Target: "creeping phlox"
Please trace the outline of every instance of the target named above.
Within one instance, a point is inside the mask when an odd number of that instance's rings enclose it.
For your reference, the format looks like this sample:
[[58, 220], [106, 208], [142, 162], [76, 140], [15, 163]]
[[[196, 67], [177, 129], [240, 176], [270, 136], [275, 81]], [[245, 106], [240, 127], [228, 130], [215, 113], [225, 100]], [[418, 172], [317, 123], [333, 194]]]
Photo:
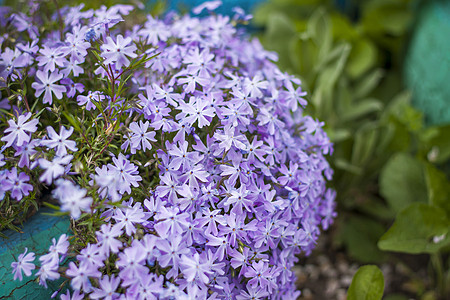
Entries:
[[[320, 123], [302, 112], [307, 103], [299, 80], [279, 70], [274, 63], [276, 55], [264, 50], [257, 39], [250, 40], [236, 24], [250, 19], [239, 10], [233, 18], [211, 14], [202, 18], [170, 13], [161, 18], [148, 16], [142, 25], [123, 20], [134, 10], [131, 5], [117, 5], [110, 8], [83, 10], [83, 5], [63, 8], [44, 19], [37, 6], [46, 4], [34, 3], [28, 14], [14, 12], [6, 8], [0, 10], [1, 36], [0, 72], [2, 91], [1, 111], [2, 145], [0, 157], [0, 197], [10, 202], [25, 201], [46, 186], [60, 204], [57, 209], [73, 218], [73, 235], [55, 238], [47, 254], [38, 258], [41, 265], [35, 274], [41, 285], [64, 276], [70, 280], [54, 293], [63, 299], [292, 299], [298, 297], [292, 268], [299, 253], [309, 254], [314, 247], [321, 229], [327, 229], [335, 216], [334, 191], [326, 187], [332, 171], [324, 156], [332, 153], [332, 146]], [[35, 256], [25, 250], [12, 265], [15, 280], [33, 274]], [[195, 9], [194, 13], [215, 9], [220, 1], [215, 1]]]

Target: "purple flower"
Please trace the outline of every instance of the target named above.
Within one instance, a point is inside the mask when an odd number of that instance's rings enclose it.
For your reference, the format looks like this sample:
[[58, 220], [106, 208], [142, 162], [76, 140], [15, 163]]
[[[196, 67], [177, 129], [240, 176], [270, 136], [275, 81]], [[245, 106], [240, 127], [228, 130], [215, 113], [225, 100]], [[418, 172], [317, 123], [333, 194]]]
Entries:
[[[86, 190], [74, 185], [71, 181], [60, 179], [56, 181], [56, 189], [53, 190], [53, 196], [58, 199], [61, 204], [61, 211], [69, 211], [72, 218], [77, 219], [81, 216], [81, 211], [90, 212], [90, 207], [93, 201], [91, 197], [86, 197]], [[47, 172], [53, 168], [53, 172], [52, 176], [54, 176], [56, 171], [54, 166], [52, 166], [45, 172]], [[45, 179], [49, 179], [47, 176]], [[59, 164], [58, 166], [62, 168]]]
[[25, 247], [25, 252], [19, 255], [18, 260], [17, 262], [12, 262], [11, 265], [12, 269], [13, 267], [14, 280], [20, 279], [18, 280], [22, 281], [23, 277], [22, 278], [22, 273], [23, 271], [26, 276], [30, 276], [32, 272], [31, 271], [35, 269], [35, 265], [30, 262], [34, 261], [35, 257], [35, 253], [31, 252], [27, 254], [28, 249], [26, 248]]
[[5, 191], [11, 191], [11, 197], [19, 201], [25, 196], [29, 195], [30, 191], [34, 190], [31, 184], [26, 183], [30, 178], [26, 173], [22, 172], [18, 175], [15, 167], [10, 170], [12, 171], [7, 171], [6, 176], [2, 181], [1, 179], [2, 189]]
[[39, 159], [39, 166], [43, 169], [45, 169], [44, 173], [39, 178], [41, 182], [46, 182], [47, 184], [51, 184], [53, 180], [64, 174], [66, 170], [65, 169], [64, 165], [65, 165], [69, 164], [73, 157], [72, 155], [66, 155], [68, 156], [60, 157], [56, 157], [51, 161], [44, 159], [43, 158]]
[[52, 104], [52, 92], [56, 97], [57, 99], [61, 99], [64, 92], [66, 92], [66, 88], [61, 85], [55, 84], [55, 82], [63, 78], [63, 74], [59, 74], [58, 71], [51, 71], [49, 74], [47, 71], [43, 71], [37, 70], [36, 75], [37, 79], [41, 82], [32, 82], [32, 86], [36, 91], [34, 96], [38, 97], [44, 92], [43, 104], [44, 103]]
[[125, 213], [123, 213], [121, 209], [117, 210], [115, 215], [114, 218], [116, 220], [116, 224], [115, 226], [119, 227], [121, 230], [124, 226], [127, 235], [130, 235], [136, 232], [135, 222], [136, 223], [141, 223], [144, 221], [145, 215], [143, 211], [139, 206], [136, 205], [132, 208], [126, 208], [124, 209]]
[[56, 148], [56, 155], [61, 157], [67, 154], [67, 148], [72, 151], [77, 151], [76, 143], [73, 141], [67, 139], [73, 132], [74, 128], [70, 127], [68, 131], [62, 125], [60, 129], [60, 134], [57, 134], [51, 125], [47, 127], [49, 140], [42, 140], [40, 144], [50, 148]]
[[[43, 48], [38, 51], [43, 55], [41, 55], [37, 57], [38, 65], [40, 66], [44, 66], [44, 70], [43, 74], [48, 72], [49, 70], [51, 74], [55, 73], [56, 65], [60, 66], [58, 67], [63, 67], [66, 61], [60, 48], [55, 47], [51, 48], [46, 45], [43, 45]], [[44, 84], [48, 83], [42, 80], [41, 80]], [[38, 75], [39, 79], [41, 76]], [[56, 72], [57, 75], [59, 73], [57, 72]]]
[[133, 165], [121, 152], [117, 158], [113, 157], [114, 165], [108, 163], [108, 170], [109, 170], [120, 179], [119, 186], [120, 190], [119, 191], [122, 195], [124, 192], [131, 193], [131, 186], [138, 187], [138, 181], [142, 181], [142, 177], [137, 174], [139, 174], [137, 166]]
[[101, 92], [95, 91], [94, 92], [90, 91], [89, 92], [87, 96], [82, 95], [78, 95], [77, 98], [78, 105], [83, 106], [81, 105], [86, 105], [86, 109], [89, 110], [95, 109], [96, 107], [94, 103], [92, 102], [100, 102], [105, 99], [105, 97]]
[[21, 168], [25, 167], [30, 168], [30, 156], [32, 156], [37, 153], [37, 150], [33, 149], [40, 144], [40, 140], [36, 139], [35, 139], [30, 141], [30, 142], [19, 147], [16, 147], [17, 152], [13, 155], [15, 156], [19, 156], [20, 155], [18, 166]]
[[200, 263], [200, 255], [197, 253], [195, 253], [192, 258], [185, 255], [182, 256], [180, 264], [183, 273], [186, 277], [187, 281], [193, 281], [196, 277], [204, 283], [208, 283], [209, 279], [208, 274], [210, 274], [208, 263]]
[[57, 243], [55, 238], [52, 239], [52, 244], [49, 249], [49, 253], [40, 257], [39, 260], [43, 263], [56, 264], [60, 262], [64, 259], [67, 252], [70, 244], [69, 242], [66, 234], [62, 234], [59, 238]]
[[93, 288], [91, 283], [89, 279], [90, 277], [99, 278], [101, 277], [101, 272], [98, 271], [96, 267], [90, 266], [86, 264], [82, 264], [78, 267], [74, 262], [70, 262], [69, 267], [66, 271], [66, 276], [72, 277], [71, 284], [72, 288], [76, 290], [81, 290], [82, 288], [84, 292], [90, 292]]
[[130, 124], [130, 128], [133, 133], [130, 139], [131, 141], [131, 153], [135, 154], [134, 153], [142, 148], [144, 152], [146, 149], [151, 150], [152, 146], [150, 142], [156, 142], [155, 138], [156, 133], [152, 131], [147, 131], [150, 124], [147, 120], [144, 124], [141, 120], [138, 125], [137, 121]]
[[133, 58], [137, 57], [136, 53], [133, 52], [137, 50], [136, 44], [129, 45], [132, 41], [130, 37], [125, 38], [121, 35], [118, 35], [115, 42], [109, 35], [106, 39], [106, 43], [101, 47], [102, 51], [103, 51], [101, 55], [105, 58], [104, 64], [110, 64], [115, 63], [115, 67], [118, 69], [122, 69], [122, 66], [128, 67], [130, 63], [126, 56]]
[[97, 231], [96, 234], [98, 241], [101, 247], [100, 252], [109, 255], [110, 251], [116, 254], [122, 246], [122, 242], [116, 239], [116, 237], [119, 237], [123, 232], [119, 226], [113, 226], [110, 224], [103, 224], [100, 231]]
[[94, 290], [89, 296], [90, 298], [95, 299], [103, 299], [108, 300], [117, 299], [119, 295], [116, 291], [118, 287], [120, 282], [120, 278], [116, 278], [113, 274], [110, 278], [107, 274], [101, 279], [99, 281], [100, 288], [94, 288]]
[[28, 143], [30, 140], [30, 136], [25, 132], [34, 133], [37, 129], [38, 119], [33, 119], [26, 123], [25, 122], [31, 117], [32, 113], [27, 113], [18, 117], [17, 125], [13, 120], [8, 120], [9, 128], [5, 129], [4, 133], [10, 132], [9, 134], [2, 137], [1, 140], [8, 142], [4, 147], [8, 147], [12, 145], [21, 146], [25, 143]]

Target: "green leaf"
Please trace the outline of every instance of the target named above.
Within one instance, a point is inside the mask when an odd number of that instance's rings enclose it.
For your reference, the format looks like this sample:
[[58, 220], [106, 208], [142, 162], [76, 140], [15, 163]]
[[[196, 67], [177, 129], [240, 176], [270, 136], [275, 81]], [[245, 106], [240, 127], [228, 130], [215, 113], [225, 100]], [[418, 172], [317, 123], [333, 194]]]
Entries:
[[450, 245], [450, 234], [448, 234], [450, 223], [444, 211], [437, 207], [423, 203], [414, 203], [402, 211], [398, 214], [394, 223], [390, 229], [383, 235], [378, 243], [378, 247], [383, 250], [388, 251], [401, 252], [413, 254], [426, 253], [435, 253], [444, 247]]
[[385, 227], [376, 221], [361, 217], [352, 216], [343, 222], [342, 230], [340, 234], [350, 256], [358, 261], [366, 263], [372, 262], [380, 262], [385, 259], [386, 254], [379, 250], [377, 246], [378, 241], [385, 231]]
[[341, 120], [344, 122], [352, 121], [359, 118], [363, 117], [368, 114], [382, 110], [383, 106], [382, 102], [376, 99], [365, 99], [352, 104], [352, 105], [346, 112], [341, 115]]
[[359, 39], [354, 43], [351, 51], [349, 57], [348, 63], [346, 66], [346, 70], [350, 77], [354, 79], [361, 76], [371, 68], [375, 65], [377, 58], [377, 49], [371, 41], [367, 39]]
[[319, 119], [329, 119], [330, 114], [333, 113], [334, 94], [336, 82], [340, 77], [343, 71], [350, 49], [349, 45], [344, 43], [340, 45], [341, 50], [338, 59], [329, 65], [320, 72], [317, 79], [317, 84], [312, 97], [312, 102], [317, 109]]
[[330, 27], [330, 22], [329, 17], [326, 13], [322, 7], [317, 9], [310, 18], [308, 22], [307, 27], [308, 34], [312, 39], [315, 43], [319, 49], [319, 60], [327, 55], [330, 50], [332, 43], [332, 37]]
[[355, 133], [354, 142], [352, 150], [352, 157], [351, 162], [352, 164], [360, 167], [364, 166], [369, 159], [371, 159], [376, 147], [379, 134], [378, 129], [376, 123], [366, 122]]
[[427, 189], [424, 174], [424, 168], [422, 163], [408, 154], [404, 153], [397, 153], [388, 161], [381, 171], [380, 178], [380, 193], [386, 200], [391, 208], [396, 212], [398, 212], [414, 202], [426, 202], [428, 198], [427, 193]]
[[429, 203], [439, 207], [444, 210], [450, 219], [450, 197], [449, 199], [450, 191], [450, 182], [444, 173], [440, 171], [436, 168], [430, 164], [426, 164], [426, 171], [425, 175], [428, 189], [428, 193]]
[[433, 150], [435, 151], [436, 155], [436, 157], [434, 157], [433, 162], [438, 163], [442, 163], [450, 159], [450, 125], [446, 125], [442, 126], [434, 127], [434, 129], [437, 129], [437, 134], [431, 139], [429, 143], [433, 146]]
[[358, 82], [353, 93], [353, 94], [355, 98], [359, 98], [366, 97], [378, 84], [383, 76], [385, 70], [381, 69], [375, 69], [375, 70], [371, 72], [361, 79]]
[[69, 122], [75, 129], [76, 131], [81, 132], [82, 132], [81, 128], [79, 124], [76, 120], [73, 115], [65, 111], [62, 111], [62, 113]]
[[382, 299], [383, 294], [384, 290], [384, 277], [382, 273], [378, 267], [374, 265], [365, 265], [367, 266], [360, 267], [354, 276], [351, 284], [349, 288], [348, 293], [347, 300], [378, 300]]
[[290, 40], [296, 33], [294, 26], [287, 16], [285, 14], [278, 12], [274, 12], [269, 18], [267, 24], [267, 28], [265, 36], [265, 40], [268, 41], [267, 46], [269, 49], [277, 51], [279, 55], [279, 63], [283, 66], [289, 66], [288, 59], [288, 47], [286, 47], [286, 41]]
[[352, 165], [351, 163], [347, 161], [343, 158], [338, 158], [335, 158], [335, 166], [338, 168], [348, 172], [352, 173], [356, 175], [360, 175], [363, 173], [363, 169], [357, 166]]

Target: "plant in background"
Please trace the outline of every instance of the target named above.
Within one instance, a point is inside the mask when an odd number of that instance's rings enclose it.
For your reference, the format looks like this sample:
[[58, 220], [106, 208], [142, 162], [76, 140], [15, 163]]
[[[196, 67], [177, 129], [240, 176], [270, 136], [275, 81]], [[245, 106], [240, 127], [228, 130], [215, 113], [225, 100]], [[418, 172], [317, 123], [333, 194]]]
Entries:
[[[341, 216], [335, 242], [344, 244], [350, 256], [362, 262], [382, 262], [388, 255], [377, 247], [377, 242], [382, 250], [399, 251], [410, 253], [432, 253], [438, 256], [431, 260], [437, 275], [436, 286], [445, 286], [445, 263], [441, 263], [440, 255], [448, 252], [447, 232], [449, 228], [448, 191], [449, 182], [443, 171], [450, 156], [448, 140], [448, 126], [424, 127], [421, 113], [409, 105], [411, 94], [403, 89], [401, 75], [401, 58], [404, 51], [407, 30], [413, 16], [410, 1], [363, 1], [356, 10], [353, 1], [343, 1], [352, 5], [349, 16], [341, 14], [331, 1], [277, 1], [273, 0], [260, 7], [255, 14], [256, 23], [265, 27], [265, 32], [261, 35], [264, 46], [279, 53], [279, 64], [281, 68], [299, 76], [302, 80], [302, 85], [311, 91], [310, 104], [306, 110], [312, 116], [325, 122], [325, 129], [335, 144], [335, 153], [329, 160], [335, 171], [333, 181], [338, 197], [338, 210]], [[404, 241], [405, 237], [418, 239], [410, 244]], [[388, 227], [395, 220], [394, 226], [383, 236]], [[445, 290], [441, 288], [438, 294], [445, 295]], [[393, 245], [395, 240], [404, 246]]]
[[[61, 277], [68, 278], [57, 292], [63, 299], [89, 297], [94, 299], [105, 298], [182, 299], [186, 298], [291, 299], [296, 298], [295, 275], [291, 269], [301, 252], [309, 254], [314, 247], [321, 228], [327, 229], [333, 221], [335, 192], [326, 186], [333, 173], [324, 156], [332, 153], [333, 147], [322, 128], [323, 124], [304, 114], [304, 94], [298, 80], [280, 71], [273, 62], [276, 57], [263, 49], [257, 40], [250, 40], [232, 25], [248, 19], [238, 12], [232, 19], [218, 15], [201, 18], [170, 14], [162, 19], [148, 15], [142, 25], [122, 21], [134, 8], [128, 4], [84, 10], [83, 5], [58, 9], [52, 13], [46, 3], [36, 3], [25, 13], [2, 8], [1, 64], [3, 81], [2, 138], [2, 213], [13, 211], [11, 218], [23, 212], [22, 202], [36, 204], [35, 193], [47, 187], [59, 205], [45, 204], [72, 218], [73, 235], [55, 238], [47, 254], [39, 257], [40, 266], [36, 274], [41, 285]], [[25, 251], [12, 266], [15, 278], [22, 279], [22, 270], [27, 277], [33, 269], [34, 255]], [[69, 283], [73, 291], [63, 294]]]

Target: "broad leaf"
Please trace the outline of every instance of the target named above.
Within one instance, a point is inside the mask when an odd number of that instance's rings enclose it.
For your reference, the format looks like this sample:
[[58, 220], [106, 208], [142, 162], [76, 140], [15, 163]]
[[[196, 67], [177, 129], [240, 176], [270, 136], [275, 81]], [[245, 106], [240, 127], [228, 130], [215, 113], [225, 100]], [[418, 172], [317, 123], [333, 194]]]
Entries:
[[383, 294], [384, 290], [384, 277], [382, 273], [378, 267], [374, 265], [365, 265], [367, 266], [360, 267], [354, 276], [351, 284], [349, 288], [348, 293], [347, 300], [378, 300], [382, 299]]
[[402, 211], [398, 214], [394, 223], [390, 229], [383, 235], [378, 243], [380, 249], [388, 251], [401, 252], [413, 254], [426, 253], [435, 253], [444, 247], [450, 245], [450, 236], [449, 232], [450, 223], [444, 211], [438, 207], [423, 203], [414, 203]]
[[414, 202], [426, 202], [428, 197], [424, 174], [424, 168], [421, 162], [406, 153], [398, 153], [391, 158], [382, 169], [380, 176], [380, 193], [385, 198], [389, 205], [394, 211], [398, 212]]

